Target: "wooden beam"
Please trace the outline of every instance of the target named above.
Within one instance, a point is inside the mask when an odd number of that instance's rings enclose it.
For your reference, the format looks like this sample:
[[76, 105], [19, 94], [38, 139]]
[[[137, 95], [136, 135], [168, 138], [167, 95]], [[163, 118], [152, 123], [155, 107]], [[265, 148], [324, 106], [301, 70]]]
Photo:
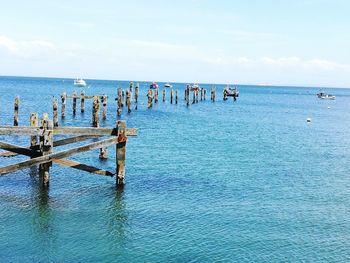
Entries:
[[[82, 127], [56, 127], [52, 130], [55, 135], [62, 134], [73, 134], [99, 136], [112, 136], [110, 135], [116, 136], [117, 132], [116, 128], [104, 128]], [[22, 126], [18, 127], [10, 126], [0, 126], [0, 135], [29, 135], [33, 136], [42, 134], [42, 130], [38, 127], [34, 127]], [[138, 130], [137, 128], [126, 128], [126, 136], [137, 136]]]
[[82, 146], [71, 149], [58, 152], [45, 155], [21, 162], [15, 164], [0, 168], [0, 175], [2, 175], [32, 166], [33, 165], [41, 164], [49, 162], [54, 160], [55, 159], [61, 159], [75, 154], [101, 148], [102, 147], [106, 147], [113, 144], [117, 144], [118, 142], [118, 137], [113, 137], [108, 139], [107, 139], [96, 142]]
[[53, 142], [53, 145], [54, 147], [61, 146], [69, 144], [78, 142], [83, 141], [94, 138], [98, 138], [100, 136], [90, 135], [81, 135], [83, 136], [78, 136], [70, 138], [67, 138], [59, 140]]
[[20, 146], [3, 142], [0, 141], [0, 148], [4, 150], [6, 150], [13, 153], [24, 155], [31, 157], [37, 157], [41, 155], [37, 152], [27, 148]]
[[75, 161], [64, 159], [54, 159], [53, 162], [60, 165], [84, 171], [91, 173], [107, 176], [113, 177], [114, 175], [114, 174], [108, 171], [104, 170], [91, 166], [80, 163]]

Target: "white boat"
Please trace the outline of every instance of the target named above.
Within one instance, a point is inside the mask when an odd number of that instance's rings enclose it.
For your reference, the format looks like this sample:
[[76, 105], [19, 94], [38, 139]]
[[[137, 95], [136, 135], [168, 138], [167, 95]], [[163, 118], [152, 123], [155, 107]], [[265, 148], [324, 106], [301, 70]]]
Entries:
[[172, 86], [171, 84], [167, 83], [164, 85], [164, 87], [169, 88], [173, 87]]
[[321, 99], [334, 100], [335, 100], [336, 97], [333, 95], [322, 92], [321, 92], [317, 94], [317, 97]]
[[76, 78], [78, 79], [74, 80], [74, 86], [83, 87], [87, 86], [86, 85], [86, 83], [81, 77], [80, 79]]

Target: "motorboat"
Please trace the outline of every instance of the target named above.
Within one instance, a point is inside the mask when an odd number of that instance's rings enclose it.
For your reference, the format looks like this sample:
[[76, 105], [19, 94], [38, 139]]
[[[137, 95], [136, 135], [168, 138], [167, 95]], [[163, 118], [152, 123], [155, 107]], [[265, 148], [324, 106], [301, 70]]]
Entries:
[[74, 80], [74, 86], [81, 87], [85, 87], [86, 85], [85, 79], [84, 81], [82, 78], [78, 79], [78, 78]]
[[324, 92], [321, 92], [317, 94], [317, 97], [321, 99], [334, 100], [335, 100], [336, 97], [334, 95], [328, 94]]
[[168, 83], [167, 83], [163, 86], [167, 88], [172, 88], [172, 85]]
[[224, 90], [224, 93], [226, 93], [226, 96], [229, 97], [239, 97], [239, 92], [237, 87], [232, 88], [228, 86], [226, 86]]
[[152, 82], [152, 84], [150, 84], [150, 89], [157, 89], [159, 87], [157, 83], [156, 82]]

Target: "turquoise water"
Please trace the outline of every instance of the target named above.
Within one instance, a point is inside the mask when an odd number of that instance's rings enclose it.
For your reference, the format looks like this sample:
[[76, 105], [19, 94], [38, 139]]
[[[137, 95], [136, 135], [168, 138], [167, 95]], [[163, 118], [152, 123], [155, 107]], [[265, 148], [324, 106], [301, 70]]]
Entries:
[[[40, 189], [35, 167], [0, 177], [0, 262], [345, 262], [350, 260], [350, 113], [350, 89], [330, 89], [325, 90], [337, 96], [335, 102], [316, 99], [317, 88], [239, 86], [240, 96], [237, 101], [223, 101], [219, 92], [217, 102], [204, 101], [186, 108], [183, 99], [184, 84], [174, 84], [174, 88], [180, 88], [179, 105], [172, 105], [161, 101], [150, 110], [146, 108], [146, 83], [141, 83], [139, 110], [128, 114], [124, 111], [122, 117], [129, 127], [139, 127], [139, 136], [130, 138], [127, 145], [126, 182], [124, 189], [115, 190], [115, 179], [103, 177], [53, 165], [49, 190]], [[74, 91], [72, 80], [33, 78], [0, 77], [0, 125], [12, 125], [14, 95], [20, 95], [21, 100], [19, 125], [29, 125], [29, 111], [51, 112], [51, 96]], [[91, 87], [85, 90], [87, 94], [102, 93], [115, 97], [117, 85], [127, 88], [129, 82], [86, 80]], [[67, 105], [67, 118], [59, 125], [91, 126], [91, 101], [86, 101], [86, 112], [72, 117], [70, 100]], [[116, 167], [113, 158], [103, 161], [98, 160], [98, 150], [70, 158], [113, 171]], [[116, 104], [111, 98], [108, 103], [108, 118], [101, 126], [114, 126], [116, 121]], [[11, 138], [1, 135], [0, 139], [27, 146], [30, 138], [22, 137]], [[22, 157], [0, 158], [1, 166], [20, 161]], [[109, 151], [110, 158], [116, 155], [113, 147]], [[311, 118], [312, 122], [308, 124], [306, 118]], [[224, 86], [216, 85], [219, 90]]]

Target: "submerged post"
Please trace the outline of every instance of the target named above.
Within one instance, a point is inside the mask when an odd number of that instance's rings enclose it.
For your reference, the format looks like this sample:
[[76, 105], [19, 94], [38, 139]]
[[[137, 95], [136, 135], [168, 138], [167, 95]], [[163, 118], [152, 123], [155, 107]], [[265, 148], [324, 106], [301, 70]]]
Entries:
[[178, 104], [178, 89], [176, 89], [175, 94], [175, 103]]
[[85, 109], [85, 95], [84, 91], [81, 91], [81, 95], [80, 93], [81, 99], [81, 113], [84, 113]]
[[203, 92], [203, 99], [206, 100], [206, 89], [204, 89]]
[[117, 130], [118, 142], [116, 146], [116, 182], [117, 186], [121, 186], [124, 185], [125, 181], [125, 169], [126, 149], [126, 143], [127, 139], [126, 132], [126, 125], [125, 121], [118, 121], [117, 124]]
[[126, 91], [128, 92], [126, 92], [126, 97], [127, 103], [128, 113], [131, 113], [132, 106], [131, 99], [131, 95], [132, 97], [131, 92]]
[[173, 104], [173, 90], [171, 87], [170, 94], [170, 103]]
[[99, 117], [100, 109], [100, 105], [98, 96], [94, 96], [93, 100], [92, 115], [92, 121], [93, 127], [99, 127], [100, 120]]
[[[49, 114], [45, 113], [43, 115], [43, 119], [41, 120], [42, 134], [40, 137], [40, 146], [39, 144], [40, 151], [42, 155], [46, 155], [52, 153], [53, 145], [53, 123], [52, 121], [48, 119], [48, 115]], [[48, 163], [40, 164], [39, 167], [39, 173], [41, 184], [44, 188], [49, 186], [49, 170], [52, 165], [52, 162], [46, 162]]]
[[58, 127], [58, 101], [54, 96], [52, 100], [53, 112], [53, 123], [54, 127]]
[[106, 120], [107, 118], [107, 96], [105, 95], [102, 96], [102, 101], [103, 109], [102, 116], [103, 120]]
[[152, 107], [153, 97], [153, 93], [151, 89], [149, 89], [148, 92], [147, 96], [148, 100], [148, 108], [151, 108]]
[[138, 97], [139, 89], [139, 85], [137, 82], [135, 89], [135, 102], [137, 105], [138, 101]]
[[203, 98], [203, 88], [201, 88], [200, 91], [200, 99], [202, 102]]
[[119, 117], [121, 116], [122, 108], [122, 93], [121, 88], [118, 88], [117, 93], [117, 116]]
[[162, 95], [162, 101], [165, 102], [166, 92], [165, 88], [163, 88]]
[[65, 91], [61, 96], [61, 104], [62, 102], [61, 107], [61, 117], [62, 119], [65, 118], [65, 114], [66, 102], [66, 98], [67, 96]]
[[18, 117], [19, 107], [20, 101], [19, 96], [17, 96], [15, 97], [14, 108], [14, 126], [18, 126]]
[[77, 94], [75, 90], [73, 93], [73, 115], [77, 114], [76, 113], [76, 109], [77, 99]]
[[154, 102], [157, 103], [158, 103], [158, 89], [157, 87], [155, 91]]

